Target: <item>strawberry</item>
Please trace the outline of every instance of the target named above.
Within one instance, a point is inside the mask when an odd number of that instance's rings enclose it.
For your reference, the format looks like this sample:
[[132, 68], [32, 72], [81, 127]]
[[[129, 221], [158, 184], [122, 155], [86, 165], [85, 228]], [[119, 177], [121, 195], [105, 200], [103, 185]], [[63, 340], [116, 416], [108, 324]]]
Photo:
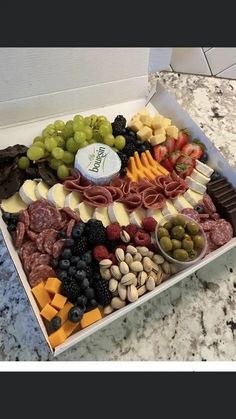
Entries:
[[175, 167], [176, 162], [181, 155], [181, 151], [179, 150], [178, 150], [174, 151], [174, 152], [170, 154], [169, 159], [169, 161], [173, 168]]
[[169, 158], [167, 158], [161, 161], [161, 165], [167, 170], [170, 172], [172, 172], [174, 169], [172, 165], [169, 160]]
[[194, 159], [198, 159], [202, 156], [203, 152], [203, 150], [200, 144], [194, 143], [188, 143], [182, 148], [182, 152]]
[[195, 160], [190, 157], [186, 155], [181, 155], [178, 159], [175, 166], [175, 169], [177, 173], [180, 177], [184, 178], [191, 175], [193, 170], [195, 166]]
[[175, 149], [176, 141], [173, 137], [168, 137], [166, 141], [165, 142], [165, 146], [167, 147], [168, 153], [172, 153]]
[[181, 150], [189, 141], [189, 134], [187, 130], [185, 129], [181, 130], [179, 132], [178, 138], [175, 143], [175, 149], [177, 149]]
[[166, 146], [162, 145], [157, 145], [153, 147], [153, 154], [154, 158], [157, 162], [161, 162], [164, 158], [168, 152], [168, 150]]

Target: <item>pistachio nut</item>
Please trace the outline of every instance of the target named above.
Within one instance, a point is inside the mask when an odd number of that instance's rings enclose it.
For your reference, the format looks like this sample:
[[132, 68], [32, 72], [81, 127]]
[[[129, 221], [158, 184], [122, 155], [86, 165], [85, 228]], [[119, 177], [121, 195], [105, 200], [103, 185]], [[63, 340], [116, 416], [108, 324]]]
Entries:
[[125, 274], [122, 278], [120, 282], [121, 282], [121, 284], [126, 286], [131, 285], [135, 283], [136, 277], [134, 273], [127, 273], [129, 274]]
[[137, 261], [141, 262], [142, 260], [142, 255], [138, 252], [137, 254], [136, 252], [136, 256], [135, 254], [133, 260], [136, 261]]
[[112, 278], [109, 280], [109, 289], [112, 293], [116, 291], [118, 286], [118, 281], [116, 279]]
[[122, 230], [120, 234], [120, 236], [121, 240], [125, 243], [129, 243], [130, 241], [130, 237], [128, 233], [124, 230]]
[[139, 272], [143, 271], [143, 266], [141, 262], [139, 261], [135, 261], [131, 263], [130, 267], [133, 272]]
[[103, 311], [104, 315], [107, 315], [113, 312], [114, 310], [114, 308], [110, 305], [108, 305], [104, 307]]
[[118, 293], [121, 300], [125, 301], [127, 296], [127, 287], [123, 285], [120, 282], [118, 285]]
[[100, 269], [100, 273], [101, 277], [105, 280], [110, 280], [111, 278], [111, 274], [109, 269]]
[[129, 267], [126, 262], [122, 261], [123, 262], [120, 262], [119, 266], [120, 272], [124, 275], [128, 274], [129, 272]]
[[135, 246], [129, 245], [128, 245], [126, 249], [126, 251], [132, 255], [134, 255], [138, 252], [137, 248], [133, 247]]
[[155, 281], [153, 277], [151, 276], [149, 276], [145, 284], [146, 287], [148, 291], [152, 291], [155, 287]]
[[101, 269], [106, 269], [111, 267], [112, 263], [113, 262], [109, 259], [103, 259], [103, 260], [99, 262], [99, 265]]
[[120, 248], [117, 248], [115, 252], [115, 255], [118, 262], [124, 261], [125, 257], [124, 250]]
[[144, 257], [143, 262], [143, 267], [146, 272], [151, 272], [152, 268], [152, 260], [150, 258], [146, 257]]
[[131, 286], [128, 286], [127, 294], [127, 298], [129, 302], [135, 302], [138, 298], [138, 292], [137, 288], [133, 285], [129, 285]]
[[139, 297], [145, 294], [147, 290], [146, 285], [144, 285], [138, 288], [138, 295]]
[[145, 284], [147, 277], [147, 273], [144, 271], [140, 272], [139, 273], [137, 279], [138, 286], [143, 286]]
[[133, 257], [130, 253], [126, 253], [125, 258], [125, 262], [130, 266], [133, 261]]
[[112, 276], [113, 277], [117, 280], [120, 280], [122, 276], [122, 275], [118, 266], [116, 265], [112, 265], [110, 269], [110, 272]]
[[118, 297], [113, 297], [111, 301], [111, 306], [114, 310], [115, 308], [116, 310], [121, 308], [125, 306], [126, 304], [126, 302], [122, 300]]
[[153, 257], [153, 262], [157, 264], [158, 265], [162, 264], [163, 262], [164, 264], [165, 259], [160, 255], [159, 254], [155, 254]]
[[148, 255], [149, 251], [150, 250], [146, 247], [144, 246], [140, 246], [136, 248], [138, 249], [137, 250], [143, 257]]

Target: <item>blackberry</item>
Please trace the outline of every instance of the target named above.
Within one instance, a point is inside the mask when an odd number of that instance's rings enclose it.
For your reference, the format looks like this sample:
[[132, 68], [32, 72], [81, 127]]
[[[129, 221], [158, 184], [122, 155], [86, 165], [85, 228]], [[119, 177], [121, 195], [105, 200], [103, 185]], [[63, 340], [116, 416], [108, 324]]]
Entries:
[[106, 245], [107, 248], [109, 252], [113, 252], [116, 248], [121, 242], [118, 238], [118, 240], [111, 240], [113, 241], [107, 240]]
[[85, 268], [86, 276], [90, 281], [92, 279], [93, 275], [93, 268], [91, 266], [88, 266]]
[[95, 295], [96, 300], [100, 305], [105, 306], [109, 304], [110, 304], [112, 297], [111, 293], [108, 288], [107, 282], [103, 281], [105, 280], [100, 279], [94, 283]]
[[85, 253], [87, 252], [88, 248], [88, 241], [86, 237], [84, 236], [82, 236], [76, 243], [73, 247], [73, 255], [76, 256], [81, 256]]
[[127, 155], [122, 152], [118, 152], [117, 154], [119, 157], [121, 161], [121, 168], [127, 167], [129, 158], [128, 157]]
[[92, 224], [88, 222], [86, 227], [86, 231], [88, 242], [91, 247], [93, 247], [97, 245], [101, 245], [105, 243], [106, 241], [106, 230], [101, 221], [97, 220], [93, 220]]
[[112, 126], [112, 131], [114, 136], [123, 135], [124, 133], [125, 126], [126, 124], [126, 120], [122, 115], [118, 115], [115, 119], [113, 123], [111, 124]]
[[148, 149], [149, 151], [153, 148], [152, 147], [149, 141], [145, 141], [144, 144], [144, 145], [147, 151]]
[[75, 302], [79, 296], [80, 294], [80, 288], [75, 279], [73, 278], [67, 278], [62, 281], [62, 293], [67, 297], [70, 302]]
[[124, 148], [123, 147], [122, 153], [126, 154], [127, 157], [129, 157], [133, 156], [135, 151], [136, 151], [136, 147], [134, 143], [130, 142], [126, 143], [126, 144]]

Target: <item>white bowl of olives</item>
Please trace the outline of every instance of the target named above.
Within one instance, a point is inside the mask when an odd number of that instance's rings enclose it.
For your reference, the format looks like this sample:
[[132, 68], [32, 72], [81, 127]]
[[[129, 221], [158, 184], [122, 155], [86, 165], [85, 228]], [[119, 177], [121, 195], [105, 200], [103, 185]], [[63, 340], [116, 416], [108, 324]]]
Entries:
[[178, 265], [183, 268], [192, 265], [204, 257], [207, 249], [207, 238], [200, 224], [199, 224], [191, 218], [182, 214], [174, 215], [170, 215], [163, 217], [161, 221], [156, 225], [155, 236], [156, 242], [159, 249], [167, 260]]

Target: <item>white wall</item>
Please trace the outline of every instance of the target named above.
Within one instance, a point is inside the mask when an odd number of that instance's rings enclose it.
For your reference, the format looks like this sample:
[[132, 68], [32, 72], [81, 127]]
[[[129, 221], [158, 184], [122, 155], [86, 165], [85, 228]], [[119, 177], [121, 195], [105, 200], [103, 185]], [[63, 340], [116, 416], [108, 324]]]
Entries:
[[117, 80], [136, 77], [146, 75], [148, 71], [149, 48], [0, 48], [0, 102], [5, 101], [66, 90]]

